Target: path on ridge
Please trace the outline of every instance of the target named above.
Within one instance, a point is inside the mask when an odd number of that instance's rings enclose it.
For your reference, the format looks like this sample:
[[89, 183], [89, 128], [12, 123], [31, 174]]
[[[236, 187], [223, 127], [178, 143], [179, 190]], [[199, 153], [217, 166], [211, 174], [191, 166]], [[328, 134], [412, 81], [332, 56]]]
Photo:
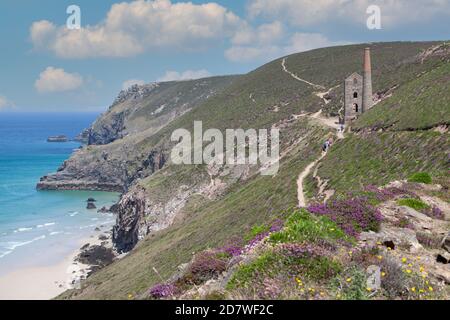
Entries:
[[[317, 159], [308, 165], [299, 175], [297, 181], [297, 187], [298, 207], [306, 207], [306, 198], [303, 187], [304, 183], [304, 179], [310, 174], [312, 169], [325, 157], [327, 153], [323, 152], [321, 156]], [[336, 130], [338, 139], [340, 140], [345, 138], [344, 133], [340, 129], [340, 125], [338, 119], [338, 117], [332, 118], [322, 116], [322, 109], [316, 113], [312, 114], [307, 114], [293, 115], [295, 119], [302, 117], [308, 117], [317, 120], [327, 127], [332, 128]], [[297, 80], [307, 84], [315, 88], [325, 90], [327, 89], [324, 86], [318, 85], [301, 78], [297, 75], [287, 69], [286, 62], [286, 58], [284, 58], [281, 63], [283, 71], [287, 73], [292, 77]], [[335, 87], [322, 92], [316, 92], [315, 95], [324, 100], [324, 103], [327, 104], [330, 102], [326, 97]]]

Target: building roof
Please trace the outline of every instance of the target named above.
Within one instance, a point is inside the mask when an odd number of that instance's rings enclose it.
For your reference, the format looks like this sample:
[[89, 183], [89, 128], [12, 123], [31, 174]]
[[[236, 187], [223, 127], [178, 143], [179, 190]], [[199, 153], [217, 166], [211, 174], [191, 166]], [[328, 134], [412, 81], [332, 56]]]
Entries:
[[346, 78], [346, 80], [348, 80], [356, 78], [362, 79], [363, 78], [359, 73], [355, 72], [353, 73]]

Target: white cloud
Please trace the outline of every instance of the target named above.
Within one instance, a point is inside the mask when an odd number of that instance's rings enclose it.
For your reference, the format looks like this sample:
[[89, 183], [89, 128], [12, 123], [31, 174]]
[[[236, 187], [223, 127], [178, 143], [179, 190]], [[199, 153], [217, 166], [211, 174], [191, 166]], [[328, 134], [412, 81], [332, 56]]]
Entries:
[[13, 102], [7, 99], [5, 96], [1, 95], [0, 96], [0, 110], [3, 110], [8, 108], [13, 107], [15, 106]]
[[51, 67], [47, 67], [44, 71], [40, 73], [39, 79], [35, 80], [35, 87], [38, 92], [43, 93], [47, 93], [69, 91], [74, 90], [80, 87], [83, 83], [83, 78], [79, 74], [75, 73], [68, 73], [63, 70], [65, 69]]
[[190, 80], [199, 79], [209, 77], [211, 76], [210, 72], [204, 69], [200, 70], [188, 70], [181, 73], [176, 71], [167, 71], [165, 75], [157, 80], [157, 82], [179, 81]]
[[382, 15], [383, 27], [389, 27], [411, 23], [425, 24], [432, 19], [438, 16], [444, 16], [450, 14], [450, 1], [444, 0], [249, 0], [248, 11], [250, 17], [261, 17], [281, 19], [285, 21], [289, 21], [291, 25], [304, 27], [309, 26], [320, 25], [325, 22], [360, 23], [365, 22], [368, 16], [365, 11], [369, 5], [376, 5], [380, 6]]
[[64, 58], [119, 57], [133, 56], [146, 51], [170, 48], [180, 50], [199, 50], [231, 36], [244, 23], [241, 19], [226, 8], [215, 3], [210, 3], [199, 5], [188, 2], [173, 3], [169, 0], [159, 0], [149, 1], [137, 0], [129, 3], [125, 2], [112, 5], [104, 21], [92, 26], [87, 26], [79, 30], [68, 30], [64, 26], [58, 27], [52, 23], [44, 20], [33, 23], [30, 29], [30, 37], [36, 49], [46, 48], [58, 56]]
[[316, 33], [295, 33], [275, 43], [265, 43], [260, 41], [256, 41], [245, 46], [233, 46], [225, 51], [225, 56], [228, 60], [236, 62], [265, 61], [269, 61], [281, 56], [301, 52], [307, 51], [318, 48], [349, 44], [349, 42], [339, 41], [332, 41], [323, 35]]
[[125, 81], [124, 81], [122, 85], [122, 89], [125, 90], [136, 84], [139, 85], [144, 85], [146, 82], [144, 80], [134, 79], [130, 79]]

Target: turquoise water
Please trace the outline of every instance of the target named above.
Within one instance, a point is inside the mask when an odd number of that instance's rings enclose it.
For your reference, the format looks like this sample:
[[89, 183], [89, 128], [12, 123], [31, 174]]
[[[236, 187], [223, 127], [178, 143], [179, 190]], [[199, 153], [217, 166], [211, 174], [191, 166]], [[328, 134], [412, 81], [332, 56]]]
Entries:
[[60, 261], [80, 246], [81, 240], [92, 235], [96, 235], [94, 229], [101, 226], [105, 230], [114, 223], [114, 217], [109, 214], [100, 214], [93, 210], [86, 210], [86, 200], [90, 197], [96, 198], [96, 207], [109, 206], [117, 201], [118, 194], [102, 192], [64, 191], [36, 191], [35, 186], [41, 176], [55, 171], [80, 144], [76, 142], [58, 143], [47, 143], [47, 136], [63, 134], [72, 138], [95, 120], [98, 114], [26, 114], [0, 113], [0, 274], [19, 268], [46, 265]]

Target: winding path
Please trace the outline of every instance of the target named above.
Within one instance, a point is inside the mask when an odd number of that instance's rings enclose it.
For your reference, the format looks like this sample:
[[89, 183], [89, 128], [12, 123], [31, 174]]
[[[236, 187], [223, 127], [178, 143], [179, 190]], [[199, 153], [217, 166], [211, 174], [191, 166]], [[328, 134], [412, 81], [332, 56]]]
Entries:
[[304, 192], [303, 186], [304, 180], [310, 173], [313, 167], [315, 167], [319, 161], [323, 159], [326, 154], [327, 153], [323, 153], [322, 156], [317, 159], [313, 162], [311, 163], [302, 171], [298, 177], [297, 182], [298, 207], [299, 206], [300, 208], [306, 206], [306, 198]]
[[[325, 157], [327, 153], [323, 152], [321, 156], [317, 159], [311, 163], [302, 171], [298, 177], [297, 182], [297, 187], [298, 207], [306, 207], [306, 197], [304, 193], [304, 179], [310, 174], [312, 169]], [[318, 120], [319, 122], [328, 127], [336, 130], [338, 139], [345, 139], [344, 133], [340, 129], [340, 125], [338, 119], [338, 117], [332, 118], [322, 116], [322, 110], [320, 110], [316, 113], [312, 114], [307, 114], [293, 115], [295, 119], [302, 117], [307, 117]], [[297, 75], [287, 69], [286, 64], [286, 58], [284, 58], [281, 64], [283, 71], [287, 73], [292, 77], [297, 80], [307, 84], [317, 89], [326, 90], [325, 86], [318, 85], [301, 78]], [[323, 100], [325, 104], [328, 104], [330, 101], [325, 98], [332, 90], [336, 89], [339, 85], [335, 87], [327, 90], [328, 91], [317, 92], [314, 94]], [[323, 190], [322, 191], [325, 195], [325, 201], [327, 201], [335, 192], [331, 190], [327, 191]]]
[[323, 89], [325, 90], [325, 87], [310, 82], [297, 76], [297, 75], [287, 69], [286, 64], [286, 59], [285, 57], [282, 61], [282, 65], [281, 63], [284, 72], [288, 73], [290, 75], [295, 79], [297, 80], [305, 83], [316, 88]]

